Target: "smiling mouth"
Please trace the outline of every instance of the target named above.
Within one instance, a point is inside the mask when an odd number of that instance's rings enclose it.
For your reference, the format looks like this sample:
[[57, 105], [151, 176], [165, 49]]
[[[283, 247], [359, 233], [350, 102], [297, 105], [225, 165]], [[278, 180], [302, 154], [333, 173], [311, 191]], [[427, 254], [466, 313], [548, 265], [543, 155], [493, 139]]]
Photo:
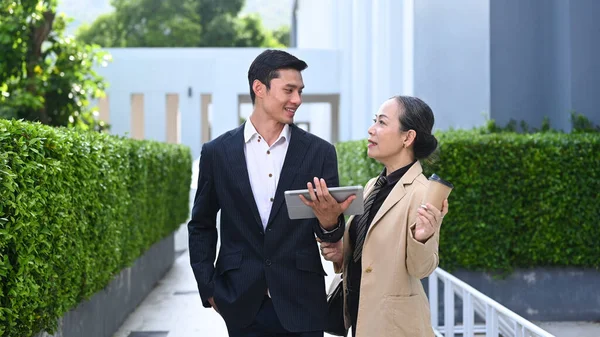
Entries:
[[285, 108], [286, 111], [290, 113], [295, 114], [296, 110], [297, 109], [289, 108]]
[[377, 143], [370, 140], [368, 140], [368, 146], [373, 146], [377, 145]]

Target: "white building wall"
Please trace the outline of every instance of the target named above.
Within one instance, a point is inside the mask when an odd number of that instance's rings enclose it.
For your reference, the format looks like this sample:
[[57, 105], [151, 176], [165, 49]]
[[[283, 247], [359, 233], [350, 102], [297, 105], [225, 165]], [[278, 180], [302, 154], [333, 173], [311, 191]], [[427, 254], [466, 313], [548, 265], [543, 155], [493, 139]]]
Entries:
[[[413, 94], [414, 83], [413, 76], [413, 32], [414, 0], [334, 0], [330, 1], [298, 0], [298, 45], [299, 49], [330, 46], [340, 51], [340, 140], [361, 139], [367, 137], [367, 129], [371, 125], [373, 116], [384, 101], [393, 95], [402, 94], [408, 95]], [[334, 23], [334, 34], [323, 32]], [[330, 41], [333, 35], [336, 41]]]
[[[178, 94], [181, 117], [181, 142], [191, 147], [193, 156], [199, 156], [201, 147], [201, 123], [200, 98], [201, 94], [212, 94], [211, 138], [215, 138], [221, 134], [239, 125], [238, 110], [238, 95], [249, 95], [247, 72], [252, 61], [264, 49], [256, 48], [118, 48], [107, 50], [114, 57], [109, 67], [97, 69], [110, 85], [107, 91], [109, 102], [111, 133], [123, 135], [131, 132], [131, 94], [144, 94], [144, 138], [162, 141], [166, 141], [166, 94]], [[335, 94], [340, 91], [339, 64], [339, 53], [332, 50], [291, 50], [289, 52], [306, 61], [310, 66], [302, 73], [306, 87], [303, 94]], [[301, 106], [296, 117], [302, 119], [313, 114]], [[319, 121], [310, 120], [311, 125], [317, 125]]]
[[338, 16], [334, 14], [338, 6], [338, 0], [299, 0], [297, 12], [297, 31], [302, 33], [297, 35], [297, 48], [306, 49], [337, 49], [337, 33], [336, 29]]
[[[442, 1], [422, 0], [365, 0], [331, 1], [299, 0], [298, 33], [299, 48], [325, 47], [328, 43], [341, 51], [341, 108], [340, 140], [365, 138], [372, 117], [383, 101], [394, 95], [415, 95], [425, 100], [432, 108], [436, 116], [436, 129], [459, 128], [469, 128], [483, 123], [490, 108], [490, 92], [489, 1], [471, 0]], [[331, 41], [332, 35], [324, 31], [335, 22], [335, 41]]]
[[[482, 125], [491, 111], [493, 119], [506, 122], [506, 118], [519, 118], [524, 109], [533, 123], [546, 114], [566, 125], [569, 109], [575, 105], [585, 113], [597, 118], [587, 107], [593, 106], [595, 97], [568, 88], [594, 81], [594, 72], [583, 71], [597, 68], [589, 50], [597, 51], [581, 41], [592, 40], [594, 23], [584, 15], [598, 7], [594, 1], [553, 1], [553, 8], [539, 7], [543, 0], [534, 0], [525, 4], [518, 0], [497, 3], [490, 0], [298, 0], [297, 33], [298, 48], [289, 51], [308, 62], [309, 67], [304, 73], [307, 94], [339, 94], [340, 115], [338, 122], [339, 140], [364, 139], [373, 115], [383, 101], [394, 94], [413, 95], [423, 98], [433, 109], [436, 116], [436, 129], [465, 128]], [[157, 114], [163, 113], [166, 93], [179, 93], [182, 124], [182, 142], [192, 146], [194, 153], [199, 153], [200, 139], [199, 94], [212, 94], [212, 105], [216, 115], [212, 119], [212, 137], [237, 126], [237, 96], [248, 93], [246, 74], [250, 63], [262, 49], [255, 48], [189, 49], [109, 49], [115, 60], [109, 67], [100, 71], [110, 81], [109, 102], [113, 131], [122, 134], [131, 130], [130, 114], [122, 111], [130, 106], [131, 93], [141, 93], [153, 95], [144, 99], [145, 108], [152, 118], [145, 118], [146, 138], [165, 140], [165, 133]], [[307, 104], [300, 108], [298, 118], [310, 116], [311, 130], [320, 130], [330, 117], [326, 107]], [[526, 76], [527, 81], [521, 81], [518, 76], [540, 72], [546, 77]], [[561, 81], [544, 81], [558, 72]], [[571, 10], [573, 18], [563, 13], [567, 8]], [[187, 96], [188, 88], [192, 88], [192, 97]], [[538, 34], [544, 39], [529, 39]], [[568, 31], [558, 37], [554, 32]], [[514, 37], [513, 30], [524, 34]], [[582, 62], [570, 62], [572, 56]]]

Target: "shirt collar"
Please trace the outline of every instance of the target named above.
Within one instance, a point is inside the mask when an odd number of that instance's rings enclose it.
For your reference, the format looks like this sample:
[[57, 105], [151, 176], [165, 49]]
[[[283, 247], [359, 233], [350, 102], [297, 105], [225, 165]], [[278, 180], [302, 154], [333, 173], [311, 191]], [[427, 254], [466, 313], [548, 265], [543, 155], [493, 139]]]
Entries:
[[[259, 136], [259, 134], [249, 118], [248, 118], [245, 123], [244, 130], [244, 137], [245, 143], [247, 143], [252, 140], [253, 136]], [[289, 125], [290, 124], [285, 124], [278, 138], [274, 144], [280, 141], [281, 138], [283, 138], [287, 141], [289, 141], [291, 134], [291, 129]]]
[[244, 139], [245, 143], [247, 143], [256, 135], [258, 135], [258, 133], [252, 123], [250, 119], [251, 118], [248, 118], [245, 123], [244, 130]]
[[[401, 168], [396, 170], [387, 176], [387, 184], [388, 184], [392, 185], [397, 183], [416, 161], [413, 162]], [[385, 168], [384, 168], [382, 174], [381, 172], [382, 175], [386, 175], [387, 173]]]

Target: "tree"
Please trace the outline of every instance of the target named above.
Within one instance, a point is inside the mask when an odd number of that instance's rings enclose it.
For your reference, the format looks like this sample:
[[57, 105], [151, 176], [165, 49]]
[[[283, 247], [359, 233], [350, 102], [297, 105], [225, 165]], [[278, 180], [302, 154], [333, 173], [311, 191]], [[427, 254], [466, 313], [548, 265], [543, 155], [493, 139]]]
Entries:
[[102, 14], [93, 22], [93, 29], [91, 29], [89, 25], [82, 25], [78, 31], [77, 39], [85, 43], [98, 45], [106, 47], [122, 47], [125, 45], [125, 41], [120, 37], [118, 35], [119, 30], [117, 26], [117, 21], [115, 16], [111, 14]]
[[224, 14], [216, 17], [207, 25], [204, 37], [204, 41], [211, 41], [207, 46], [220, 47], [248, 47], [267, 46], [272, 47], [283, 46], [273, 36], [270, 32], [265, 29], [258, 15], [252, 14], [235, 18], [228, 14]]
[[104, 94], [105, 83], [92, 68], [97, 64], [105, 62], [109, 59], [106, 54], [93, 47], [64, 36], [64, 32], [68, 21], [65, 16], [56, 14], [57, 0], [0, 0], [0, 117], [24, 119], [43, 123], [49, 125], [101, 129], [104, 124], [94, 118], [90, 100], [100, 97]]
[[80, 28], [77, 34], [77, 38], [86, 43], [93, 43], [105, 47], [192, 47], [198, 45], [201, 37], [201, 27], [198, 23], [199, 19], [197, 12], [197, 0], [175, 0], [171, 1], [155, 0], [117, 0], [112, 3], [115, 7], [115, 12], [100, 16], [91, 26], [85, 25]]
[[273, 37], [281, 44], [286, 46], [290, 46], [290, 42], [291, 38], [290, 33], [290, 27], [288, 26], [282, 26], [273, 31]]
[[244, 5], [244, 0], [196, 0], [197, 4], [198, 2], [197, 12], [200, 18], [200, 26], [207, 26], [211, 22], [217, 17], [227, 14], [229, 14], [233, 17], [235, 17], [239, 14], [242, 9]]
[[244, 4], [244, 0], [113, 0], [114, 12], [102, 16], [90, 25], [82, 26], [77, 33], [77, 38], [87, 43], [94, 43], [104, 47], [284, 47], [272, 33], [264, 28], [259, 17], [255, 15], [238, 16]]

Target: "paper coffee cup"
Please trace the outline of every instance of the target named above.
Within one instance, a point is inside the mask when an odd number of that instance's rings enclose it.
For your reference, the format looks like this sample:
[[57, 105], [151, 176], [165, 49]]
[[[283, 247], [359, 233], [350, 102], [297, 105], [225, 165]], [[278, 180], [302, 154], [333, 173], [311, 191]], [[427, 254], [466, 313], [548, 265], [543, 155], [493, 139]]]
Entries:
[[430, 183], [424, 200], [424, 204], [428, 202], [440, 210], [442, 209], [443, 201], [448, 198], [451, 192], [454, 187], [450, 182], [444, 180], [435, 174], [432, 174], [429, 179]]

